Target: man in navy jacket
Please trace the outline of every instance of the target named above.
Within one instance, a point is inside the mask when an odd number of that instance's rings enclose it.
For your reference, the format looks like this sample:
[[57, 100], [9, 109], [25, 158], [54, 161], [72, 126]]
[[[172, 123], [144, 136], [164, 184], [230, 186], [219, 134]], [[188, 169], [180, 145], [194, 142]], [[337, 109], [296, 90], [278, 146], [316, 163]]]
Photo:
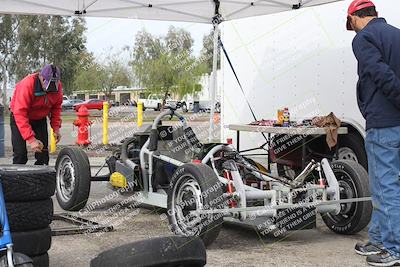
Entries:
[[369, 242], [365, 244], [357, 244], [355, 250], [359, 254], [368, 256], [366, 261], [372, 266], [393, 266], [400, 263], [400, 131], [400, 30], [388, 24], [385, 19], [379, 18], [373, 3], [368, 0], [356, 0], [351, 3], [348, 11], [347, 24], [347, 29], [356, 31], [356, 35], [353, 41], [353, 51], [358, 62], [358, 70], [359, 80], [357, 86], [357, 99], [360, 110], [366, 120], [366, 133], [365, 143], [368, 159], [368, 169], [372, 200], [374, 209], [369, 230]]

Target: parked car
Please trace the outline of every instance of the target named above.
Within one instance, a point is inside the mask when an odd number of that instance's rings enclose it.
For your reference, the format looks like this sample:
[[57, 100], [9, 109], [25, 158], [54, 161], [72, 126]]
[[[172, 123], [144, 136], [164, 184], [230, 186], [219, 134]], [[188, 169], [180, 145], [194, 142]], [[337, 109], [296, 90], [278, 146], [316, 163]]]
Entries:
[[128, 106], [132, 106], [136, 107], [137, 106], [137, 102], [134, 100], [129, 99], [127, 100], [120, 105]]
[[[143, 108], [144, 110], [149, 108], [154, 110], [157, 111], [161, 110], [162, 105], [163, 101], [163, 95], [151, 94], [146, 98], [148, 99], [139, 99], [139, 101], [143, 103]], [[172, 99], [169, 95], [166, 100], [165, 107], [177, 106], [180, 102], [177, 101]]]
[[[183, 112], [195, 111], [196, 112], [200, 111], [209, 112], [211, 108], [211, 100], [201, 100], [195, 101], [191, 98], [190, 97], [186, 97], [180, 101], [180, 106]], [[220, 113], [221, 107], [220, 101], [216, 100], [215, 105], [215, 109], [214, 109], [216, 113]], [[196, 104], [198, 106], [195, 108]]]
[[94, 109], [101, 110], [103, 109], [103, 102], [107, 101], [106, 100], [96, 99], [90, 99], [81, 103], [75, 104], [74, 103], [73, 108], [76, 112], [82, 106], [86, 106], [86, 108], [90, 110], [90, 109]]
[[63, 100], [62, 106], [62, 110], [64, 111], [66, 110], [73, 109], [73, 106], [76, 104], [83, 103], [84, 101], [80, 99], [72, 99], [68, 100]]

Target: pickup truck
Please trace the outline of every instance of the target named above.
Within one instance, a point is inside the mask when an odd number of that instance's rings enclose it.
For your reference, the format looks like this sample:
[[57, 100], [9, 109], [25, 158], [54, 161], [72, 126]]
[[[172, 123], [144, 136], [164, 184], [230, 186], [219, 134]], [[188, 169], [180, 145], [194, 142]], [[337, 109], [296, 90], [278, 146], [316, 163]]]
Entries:
[[[194, 102], [195, 102], [192, 97], [188, 96], [186, 96], [179, 102], [180, 104], [180, 106], [183, 112], [193, 111], [195, 110], [194, 106]], [[211, 108], [211, 100], [198, 100], [198, 110], [200, 111], [209, 112]], [[217, 99], [215, 103], [215, 112], [220, 113], [221, 107], [219, 100]]]
[[[140, 100], [138, 101], [143, 103], [143, 110], [148, 109], [153, 109], [156, 111], [162, 110], [161, 109], [163, 101], [163, 95], [151, 94], [145, 99], [138, 99]], [[178, 101], [173, 100], [172, 98], [168, 96], [166, 100], [165, 107], [167, 107], [174, 106], [179, 104]]]

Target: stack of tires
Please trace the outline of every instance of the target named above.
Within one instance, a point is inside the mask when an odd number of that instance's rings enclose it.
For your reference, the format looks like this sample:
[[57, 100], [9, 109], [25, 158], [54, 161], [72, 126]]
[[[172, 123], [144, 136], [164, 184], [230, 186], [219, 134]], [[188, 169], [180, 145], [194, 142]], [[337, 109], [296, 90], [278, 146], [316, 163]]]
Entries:
[[53, 202], [51, 198], [55, 190], [55, 170], [47, 166], [3, 165], [0, 168], [0, 178], [2, 183], [10, 227], [12, 234], [14, 252], [20, 252], [32, 258], [35, 267], [45, 267], [49, 266], [49, 257], [47, 253], [51, 245], [51, 232], [50, 225], [53, 215]]

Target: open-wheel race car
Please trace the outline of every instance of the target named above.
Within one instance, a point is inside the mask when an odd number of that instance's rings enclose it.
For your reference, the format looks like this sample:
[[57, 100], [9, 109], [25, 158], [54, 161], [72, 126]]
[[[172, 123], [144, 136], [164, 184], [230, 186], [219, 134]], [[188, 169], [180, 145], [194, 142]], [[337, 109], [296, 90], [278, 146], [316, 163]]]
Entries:
[[[330, 162], [325, 158], [318, 162], [311, 160], [296, 177], [289, 178], [275, 175], [262, 165], [238, 153], [233, 146], [225, 143], [214, 143], [204, 144], [199, 141], [191, 127], [187, 125], [185, 118], [172, 109], [164, 111], [157, 116], [150, 128], [124, 140], [123, 144], [107, 159], [104, 166], [108, 166], [109, 174], [92, 176], [87, 155], [80, 148], [64, 148], [58, 156], [56, 165], [57, 177], [57, 198], [61, 207], [66, 210], [75, 211], [85, 207], [89, 195], [91, 181], [109, 181], [113, 189], [136, 195], [141, 203], [166, 209], [170, 228], [176, 235], [200, 236], [207, 246], [217, 238], [224, 220], [252, 223], [256, 223], [258, 230], [273, 233], [282, 233], [289, 230], [308, 229], [316, 226], [316, 214], [320, 213], [324, 222], [332, 231], [342, 234], [352, 234], [361, 230], [369, 223], [373, 207], [369, 199], [368, 175], [361, 165], [353, 161], [341, 160]], [[164, 126], [161, 121], [175, 116], [180, 120], [173, 126]]]

